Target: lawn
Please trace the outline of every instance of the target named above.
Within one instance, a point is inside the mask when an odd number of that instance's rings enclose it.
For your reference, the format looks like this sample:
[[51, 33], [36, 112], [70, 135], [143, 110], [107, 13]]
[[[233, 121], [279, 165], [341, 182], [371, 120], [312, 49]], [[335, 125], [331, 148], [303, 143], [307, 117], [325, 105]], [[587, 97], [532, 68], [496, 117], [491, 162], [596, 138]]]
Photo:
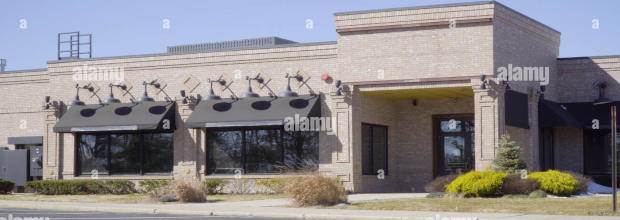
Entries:
[[[80, 202], [103, 203], [148, 203], [145, 199], [145, 195], [141, 194], [115, 195], [49, 195], [27, 194], [14, 194], [10, 195], [0, 195], [0, 200], [32, 201], [61, 202]], [[253, 194], [242, 195], [228, 194], [220, 194], [216, 195], [208, 195], [207, 198], [208, 202], [229, 202], [244, 201], [268, 199], [284, 198], [284, 195]]]
[[382, 210], [432, 211], [459, 212], [521, 213], [530, 214], [576, 215], [612, 215], [611, 207], [612, 201], [612, 197], [590, 197], [588, 198], [445, 198], [423, 199], [414, 199], [360, 203], [342, 207], [334, 207], [332, 208], [347, 209]]

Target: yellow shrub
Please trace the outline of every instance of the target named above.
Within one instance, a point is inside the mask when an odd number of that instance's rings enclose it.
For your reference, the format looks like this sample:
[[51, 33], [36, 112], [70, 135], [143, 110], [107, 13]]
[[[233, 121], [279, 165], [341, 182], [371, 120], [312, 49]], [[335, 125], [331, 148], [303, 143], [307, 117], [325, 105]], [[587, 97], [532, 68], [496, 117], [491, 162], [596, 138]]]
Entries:
[[540, 189], [546, 192], [554, 195], [563, 196], [569, 196], [575, 192], [578, 189], [579, 183], [573, 176], [567, 173], [563, 173], [556, 170], [549, 170], [544, 172], [535, 172], [528, 175], [528, 178], [531, 178], [537, 181], [540, 185]]
[[467, 173], [458, 177], [453, 181], [450, 184], [446, 185], [446, 191], [452, 193], [461, 193], [470, 196], [490, 196], [498, 194], [498, 192], [502, 185], [503, 181], [508, 175], [507, 173], [503, 172], [486, 171], [482, 172], [475, 171], [471, 171]]

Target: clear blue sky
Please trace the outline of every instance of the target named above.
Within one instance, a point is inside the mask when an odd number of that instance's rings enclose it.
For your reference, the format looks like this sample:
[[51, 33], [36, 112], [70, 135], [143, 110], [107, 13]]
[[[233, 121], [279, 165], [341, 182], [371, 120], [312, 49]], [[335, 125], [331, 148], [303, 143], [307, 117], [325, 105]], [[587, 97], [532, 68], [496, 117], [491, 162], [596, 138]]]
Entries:
[[[0, 58], [8, 59], [7, 70], [44, 68], [47, 61], [56, 60], [56, 49], [57, 33], [62, 32], [76, 31], [93, 34], [93, 57], [99, 57], [156, 53], [166, 52], [166, 46], [270, 36], [277, 36], [299, 42], [335, 41], [337, 37], [334, 26], [333, 13], [338, 12], [463, 2], [468, 0], [346, 0], [308, 0], [304, 1], [266, 0], [186, 1], [181, 0], [171, 1], [147, 0], [133, 1], [125, 0], [47, 1], [17, 0], [13, 1], [0, 0]], [[561, 32], [562, 37], [560, 57], [607, 55], [620, 55], [620, 0], [502, 0], [500, 2]], [[162, 29], [162, 19], [170, 20], [170, 29]], [[600, 29], [592, 29], [592, 19], [599, 19]], [[306, 19], [312, 19], [313, 29], [306, 29]], [[20, 19], [27, 21], [27, 29], [20, 29]]]

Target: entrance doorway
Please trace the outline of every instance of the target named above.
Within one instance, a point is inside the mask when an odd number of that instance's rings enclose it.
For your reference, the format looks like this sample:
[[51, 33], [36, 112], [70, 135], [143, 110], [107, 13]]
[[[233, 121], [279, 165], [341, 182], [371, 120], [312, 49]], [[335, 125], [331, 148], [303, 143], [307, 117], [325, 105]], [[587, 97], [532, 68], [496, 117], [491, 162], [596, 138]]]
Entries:
[[474, 125], [473, 114], [455, 114], [451, 115], [433, 115], [434, 151], [434, 176], [440, 176], [452, 174], [465, 173], [475, 168], [474, 145]]

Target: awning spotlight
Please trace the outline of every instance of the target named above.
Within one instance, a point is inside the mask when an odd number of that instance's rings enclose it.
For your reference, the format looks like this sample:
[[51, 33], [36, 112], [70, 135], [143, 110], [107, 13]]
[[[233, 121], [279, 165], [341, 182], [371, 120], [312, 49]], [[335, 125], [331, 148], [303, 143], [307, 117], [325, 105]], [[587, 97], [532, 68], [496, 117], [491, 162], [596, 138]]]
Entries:
[[260, 96], [258, 94], [253, 92], [251, 84], [252, 79], [253, 80], [258, 80], [254, 78], [250, 78], [249, 76], [246, 76], [246, 80], [248, 80], [248, 90], [240, 97], [243, 98], [256, 98]]
[[147, 85], [150, 84], [145, 81], [143, 81], [144, 90], [144, 94], [143, 97], [139, 98], [138, 101], [143, 102], [150, 102], [154, 101], [154, 99], [148, 96], [147, 89]]
[[298, 94], [292, 91], [290, 86], [290, 82], [291, 78], [295, 78], [296, 80], [301, 81], [300, 77], [302, 77], [298, 74], [294, 74], [296, 75], [292, 76], [288, 73], [286, 73], [285, 76], [286, 79], [287, 77], [287, 85], [286, 90], [280, 93], [279, 96], [282, 97], [297, 97], [298, 95]]
[[[71, 103], [72, 107], [73, 105], [78, 106], [82, 106], [86, 104], [82, 101], [80, 101], [79, 95], [79, 91], [80, 87], [79, 84], [76, 84], [75, 89], [76, 87], [76, 94], [75, 98]], [[49, 103], [49, 96], [46, 96], [46, 103]]]
[[113, 92], [113, 87], [114, 87], [112, 83], [109, 84], [110, 92], [110, 96], [105, 100], [104, 101], [105, 104], [116, 103], [120, 103], [120, 100], [114, 97]]
[[213, 88], [213, 83], [219, 83], [220, 85], [224, 85], [225, 83], [226, 82], [220, 79], [218, 80], [211, 80], [209, 77], [208, 81], [210, 85], [210, 89], [209, 94], [205, 97], [201, 99], [204, 100], [219, 100], [222, 98], [219, 96], [215, 95]]

